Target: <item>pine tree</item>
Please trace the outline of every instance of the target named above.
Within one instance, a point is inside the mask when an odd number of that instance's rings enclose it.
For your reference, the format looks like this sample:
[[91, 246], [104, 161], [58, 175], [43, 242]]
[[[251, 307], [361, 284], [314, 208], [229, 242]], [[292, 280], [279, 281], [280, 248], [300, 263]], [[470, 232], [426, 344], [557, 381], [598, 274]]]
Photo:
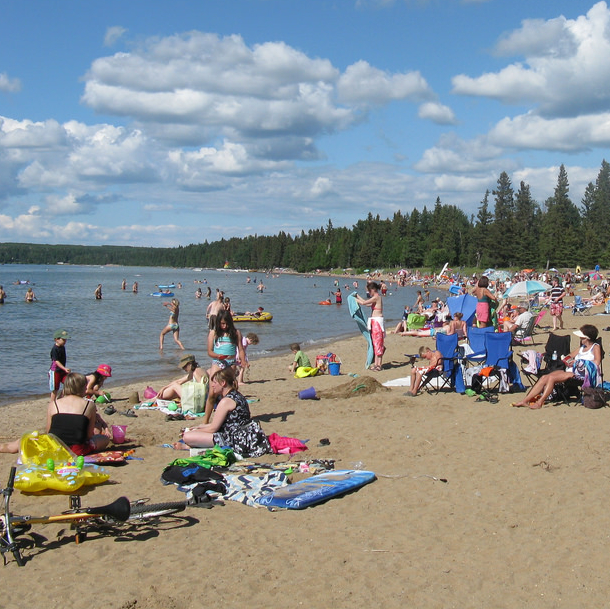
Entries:
[[492, 192], [495, 198], [494, 215], [494, 222], [491, 229], [492, 241], [489, 247], [490, 256], [496, 265], [501, 266], [511, 266], [515, 257], [514, 241], [515, 229], [515, 219], [514, 196], [510, 178], [506, 172], [502, 172], [497, 183], [497, 188]]
[[538, 238], [539, 232], [540, 210], [538, 205], [532, 198], [530, 192], [530, 187], [522, 181], [520, 184], [520, 188], [515, 197], [515, 263], [520, 266], [525, 267], [532, 267], [537, 266], [539, 259], [539, 255]]
[[574, 267], [581, 262], [580, 225], [581, 221], [578, 209], [571, 201], [569, 197], [569, 186], [567, 172], [562, 163], [559, 171], [557, 183], [553, 196], [547, 199], [545, 203], [546, 211], [543, 215], [541, 223], [540, 252], [543, 262], [548, 261], [553, 266]]

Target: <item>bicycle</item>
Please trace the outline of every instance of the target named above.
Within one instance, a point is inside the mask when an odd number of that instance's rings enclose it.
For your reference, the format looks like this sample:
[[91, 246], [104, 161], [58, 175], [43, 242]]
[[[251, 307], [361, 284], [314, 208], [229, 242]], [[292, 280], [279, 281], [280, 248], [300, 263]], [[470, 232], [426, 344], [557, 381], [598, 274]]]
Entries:
[[16, 468], [12, 466], [7, 485], [1, 492], [4, 500], [4, 514], [0, 516], [0, 549], [5, 565], [7, 564], [6, 554], [11, 552], [18, 566], [25, 566], [18, 537], [29, 531], [34, 524], [68, 523], [75, 531], [75, 542], [79, 543], [85, 539], [87, 534], [86, 526], [110, 527], [136, 523], [174, 514], [184, 511], [190, 503], [186, 501], [151, 504], [148, 499], [141, 499], [131, 502], [125, 497], [120, 497], [110, 504], [89, 508], [81, 508], [81, 498], [77, 495], [70, 495], [70, 509], [60, 514], [47, 516], [15, 515], [10, 512], [10, 501], [14, 488]]

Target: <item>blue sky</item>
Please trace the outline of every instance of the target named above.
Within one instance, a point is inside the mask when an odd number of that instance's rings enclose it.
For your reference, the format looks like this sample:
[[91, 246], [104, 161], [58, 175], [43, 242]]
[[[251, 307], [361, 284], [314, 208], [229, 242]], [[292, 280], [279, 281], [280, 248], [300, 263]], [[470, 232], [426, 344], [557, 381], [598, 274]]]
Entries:
[[578, 205], [587, 184], [595, 180], [610, 143], [610, 7], [604, 2], [573, 0], [322, 0], [64, 1], [23, 0], [1, 3], [0, 17], [0, 241], [55, 243], [175, 246], [253, 234], [297, 233], [328, 224], [350, 226], [370, 212], [383, 218], [442, 201], [474, 214], [487, 189], [492, 191], [502, 170], [508, 172], [516, 191], [523, 180], [541, 205], [553, 193], [560, 164], [567, 166], [571, 199]]

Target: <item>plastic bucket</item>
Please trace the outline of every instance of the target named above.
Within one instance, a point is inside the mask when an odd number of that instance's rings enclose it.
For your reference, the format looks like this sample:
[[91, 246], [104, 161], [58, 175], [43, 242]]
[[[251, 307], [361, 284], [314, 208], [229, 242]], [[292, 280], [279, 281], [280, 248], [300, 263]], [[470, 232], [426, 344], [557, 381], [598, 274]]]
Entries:
[[340, 369], [341, 363], [339, 362], [329, 362], [328, 366], [329, 372], [329, 374], [335, 376], [340, 375]]
[[317, 396], [316, 391], [314, 387], [310, 387], [310, 388], [300, 391], [298, 394], [299, 399], [317, 399]]
[[112, 429], [113, 441], [114, 444], [121, 444], [125, 442], [126, 432], [127, 425], [112, 425]]

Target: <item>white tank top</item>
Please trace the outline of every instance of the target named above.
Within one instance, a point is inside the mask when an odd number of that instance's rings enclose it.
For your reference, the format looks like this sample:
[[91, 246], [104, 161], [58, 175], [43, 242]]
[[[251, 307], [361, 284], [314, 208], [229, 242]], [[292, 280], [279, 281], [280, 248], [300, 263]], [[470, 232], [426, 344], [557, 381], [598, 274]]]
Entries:
[[595, 343], [587, 350], [585, 350], [584, 346], [581, 346], [578, 354], [577, 354], [575, 359], [589, 361], [594, 361], [594, 351]]

